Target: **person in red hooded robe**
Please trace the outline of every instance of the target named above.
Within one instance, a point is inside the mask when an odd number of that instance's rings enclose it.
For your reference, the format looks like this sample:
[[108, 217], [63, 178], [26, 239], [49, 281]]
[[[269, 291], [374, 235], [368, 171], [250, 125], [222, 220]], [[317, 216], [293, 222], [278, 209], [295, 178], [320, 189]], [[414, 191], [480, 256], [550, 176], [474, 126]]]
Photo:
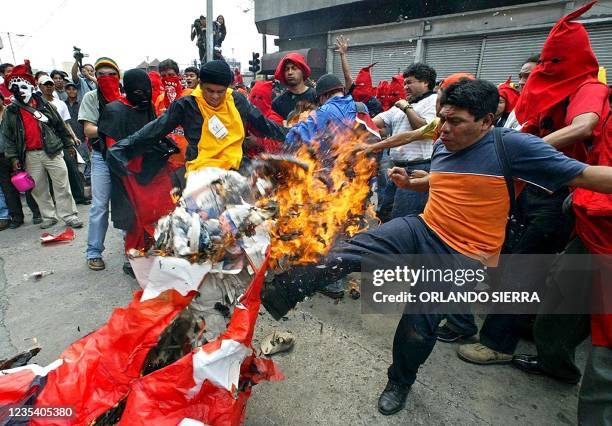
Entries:
[[[279, 124], [283, 125], [283, 118], [272, 109], [272, 101], [273, 81], [256, 81], [251, 90], [248, 99], [252, 104], [260, 110], [265, 117]], [[262, 152], [273, 153], [281, 152], [282, 146], [282, 142], [268, 138], [251, 136], [256, 142], [250, 145], [247, 154], [250, 158]]]
[[339, 53], [345, 82], [345, 87], [348, 88], [347, 93], [352, 96], [355, 101], [364, 103], [368, 109], [370, 117], [374, 117], [383, 111], [382, 106], [376, 97], [376, 91], [373, 85], [371, 72], [371, 68], [375, 66], [376, 62], [365, 67], [361, 68], [354, 80], [352, 79], [350, 68], [347, 57], [348, 51], [348, 40], [342, 35], [336, 38], [336, 49]]
[[277, 67], [274, 76], [275, 78], [288, 88], [279, 96], [275, 98], [272, 104], [272, 109], [278, 114], [286, 120], [291, 112], [296, 108], [298, 102], [307, 102], [317, 104], [316, 92], [313, 88], [309, 87], [305, 84], [306, 79], [311, 75], [311, 70], [303, 56], [295, 52], [290, 52], [282, 58]]
[[408, 97], [404, 85], [404, 77], [401, 73], [393, 76], [389, 86], [388, 96], [387, 101], [391, 103], [391, 105], [395, 105], [399, 100], [404, 100]]
[[[578, 188], [573, 195], [573, 207], [576, 217], [576, 235], [589, 252], [596, 255], [596, 267], [600, 268], [601, 274], [593, 274], [593, 300], [601, 301], [601, 305], [594, 308], [591, 317], [591, 333], [592, 349], [587, 362], [579, 395], [578, 416], [579, 424], [604, 424], [612, 418], [612, 292], [609, 279], [612, 275], [612, 196]], [[589, 164], [604, 166], [612, 166], [612, 115], [608, 114], [601, 136], [594, 144], [588, 159]]]
[[378, 85], [376, 89], [376, 97], [380, 103], [383, 111], [386, 111], [394, 105], [388, 101], [389, 93], [389, 89], [390, 83], [385, 80], [381, 80]]
[[494, 118], [495, 127], [504, 127], [507, 120], [510, 114], [514, 109], [518, 100], [520, 94], [513, 84], [510, 76], [506, 82], [498, 86], [498, 90], [500, 97], [499, 105]]

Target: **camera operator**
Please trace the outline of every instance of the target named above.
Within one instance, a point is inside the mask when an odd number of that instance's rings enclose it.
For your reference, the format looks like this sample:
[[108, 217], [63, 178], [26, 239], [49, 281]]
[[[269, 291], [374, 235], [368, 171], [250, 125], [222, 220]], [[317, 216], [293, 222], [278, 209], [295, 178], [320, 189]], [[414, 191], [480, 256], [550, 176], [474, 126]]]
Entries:
[[71, 72], [72, 80], [77, 90], [77, 101], [80, 103], [87, 92], [97, 89], [97, 82], [93, 65], [89, 64], [82, 65], [82, 60], [85, 56], [81, 51], [81, 49], [75, 47], [73, 55], [75, 62], [72, 67]]
[[191, 40], [196, 40], [196, 45], [199, 51], [199, 58], [201, 63], [204, 63], [206, 60], [206, 18], [202, 15], [195, 20], [191, 27]]

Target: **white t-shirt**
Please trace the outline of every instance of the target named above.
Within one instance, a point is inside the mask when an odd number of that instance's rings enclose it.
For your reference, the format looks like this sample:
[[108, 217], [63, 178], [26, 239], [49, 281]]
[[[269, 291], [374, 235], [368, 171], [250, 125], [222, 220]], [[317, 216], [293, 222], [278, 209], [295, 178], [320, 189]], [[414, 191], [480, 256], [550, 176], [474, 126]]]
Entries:
[[[418, 140], [402, 146], [391, 148], [391, 159], [395, 161], [408, 161], [429, 160], [432, 155], [434, 141], [430, 139]], [[413, 130], [405, 113], [396, 107], [392, 108], [378, 115], [384, 121], [385, 127], [391, 128], [391, 135], [395, 135], [407, 131]], [[418, 116], [425, 120], [428, 124], [436, 118], [436, 106], [437, 94], [433, 94], [411, 105]]]
[[71, 119], [71, 117], [68, 108], [65, 103], [65, 102], [59, 99], [60, 98], [55, 98], [50, 102], [54, 105], [63, 121], [65, 122]]
[[503, 127], [505, 128], [509, 128], [514, 130], [519, 131], [521, 130], [522, 126], [518, 121], [515, 114], [515, 110], [512, 110], [508, 117], [507, 118], [505, 123]]

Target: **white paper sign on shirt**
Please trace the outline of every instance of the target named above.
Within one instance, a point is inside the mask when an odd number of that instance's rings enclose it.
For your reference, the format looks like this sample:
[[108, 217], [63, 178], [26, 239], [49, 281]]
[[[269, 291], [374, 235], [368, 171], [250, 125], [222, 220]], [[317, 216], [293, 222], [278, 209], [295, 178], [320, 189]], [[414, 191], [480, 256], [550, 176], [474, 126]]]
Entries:
[[219, 119], [219, 118], [214, 115], [208, 120], [208, 130], [218, 139], [222, 139], [226, 137], [229, 133], [227, 129]]

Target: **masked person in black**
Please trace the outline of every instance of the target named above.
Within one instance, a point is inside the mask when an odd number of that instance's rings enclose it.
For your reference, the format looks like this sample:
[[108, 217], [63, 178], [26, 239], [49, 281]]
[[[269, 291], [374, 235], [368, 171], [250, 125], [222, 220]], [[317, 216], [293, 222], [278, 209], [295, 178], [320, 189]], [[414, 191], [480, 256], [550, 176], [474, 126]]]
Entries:
[[173, 210], [174, 206], [170, 192], [174, 186], [171, 177], [173, 171], [167, 163], [168, 156], [179, 151], [172, 142], [165, 138], [147, 142], [128, 142], [125, 138], [143, 127], [156, 118], [153, 108], [151, 82], [146, 72], [139, 68], [126, 71], [123, 78], [125, 96], [107, 105], [98, 123], [98, 130], [106, 145], [106, 160], [111, 174], [112, 188], [111, 192], [112, 220], [115, 227], [126, 231], [125, 240], [125, 249], [146, 249], [150, 243], [156, 221]]

